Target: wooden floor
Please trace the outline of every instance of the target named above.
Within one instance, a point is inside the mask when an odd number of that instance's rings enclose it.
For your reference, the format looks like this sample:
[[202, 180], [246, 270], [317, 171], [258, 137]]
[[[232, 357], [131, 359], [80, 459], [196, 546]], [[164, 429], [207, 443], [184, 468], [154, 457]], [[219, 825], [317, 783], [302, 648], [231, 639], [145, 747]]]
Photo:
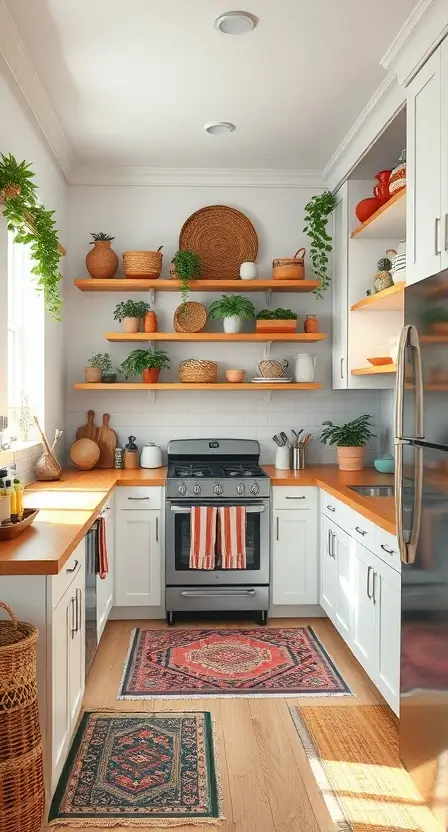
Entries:
[[[334, 832], [335, 828], [329, 817], [288, 711], [288, 704], [315, 704], [339, 707], [348, 704], [348, 697], [302, 697], [295, 699], [205, 699], [189, 700], [120, 701], [116, 699], [131, 630], [138, 626], [160, 629], [166, 626], [163, 621], [114, 621], [108, 623], [88, 679], [84, 703], [85, 709], [112, 708], [127, 711], [153, 711], [203, 709], [213, 712], [217, 726], [226, 822], [217, 827], [205, 825], [176, 827], [176, 832], [210, 832], [215, 828], [222, 832]], [[375, 704], [383, 700], [328, 619], [274, 619], [268, 625], [272, 627], [311, 625], [357, 698], [354, 704]], [[202, 621], [196, 625], [178, 625], [184, 627], [223, 626], [227, 627], [252, 626], [248, 621], [239, 624], [232, 622], [210, 623]], [[118, 826], [105, 831], [117, 832]]]

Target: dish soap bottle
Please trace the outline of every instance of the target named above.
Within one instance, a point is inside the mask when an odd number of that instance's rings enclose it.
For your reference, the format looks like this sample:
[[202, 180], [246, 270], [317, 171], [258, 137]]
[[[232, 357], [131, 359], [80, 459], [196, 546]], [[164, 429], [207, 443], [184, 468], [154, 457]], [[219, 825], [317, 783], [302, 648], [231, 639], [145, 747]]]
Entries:
[[9, 496], [10, 502], [10, 516], [12, 522], [17, 522], [17, 504], [16, 493], [12, 484], [12, 479], [5, 479], [5, 493]]
[[10, 503], [10, 497], [6, 493], [6, 491], [4, 483], [4, 479], [7, 475], [7, 469], [0, 469], [0, 524], [10, 522], [11, 518]]
[[13, 484], [16, 495], [16, 509], [19, 523], [23, 518], [24, 508], [24, 488], [20, 480], [16, 477]]
[[124, 469], [135, 469], [139, 468], [139, 455], [137, 446], [135, 443], [136, 436], [129, 436], [129, 442], [125, 446], [123, 458], [123, 463]]

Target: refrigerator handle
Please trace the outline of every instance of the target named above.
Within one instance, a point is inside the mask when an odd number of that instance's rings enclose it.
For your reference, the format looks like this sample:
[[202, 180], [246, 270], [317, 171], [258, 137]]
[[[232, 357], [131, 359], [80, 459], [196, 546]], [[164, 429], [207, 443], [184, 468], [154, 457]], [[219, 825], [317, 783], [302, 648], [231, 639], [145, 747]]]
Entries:
[[410, 326], [404, 326], [401, 332], [397, 360], [396, 383], [395, 414], [395, 428], [394, 430], [395, 438], [401, 439], [403, 436], [403, 413], [404, 391], [405, 367], [405, 351], [407, 343]]
[[403, 444], [401, 440], [396, 440], [395, 449], [395, 504], [396, 526], [398, 545], [401, 561], [407, 564], [408, 560], [407, 544], [405, 539], [402, 521], [403, 474]]
[[424, 392], [423, 381], [422, 358], [420, 342], [417, 328], [413, 324], [410, 328], [409, 336], [411, 345], [414, 349], [415, 359], [416, 402], [415, 423], [415, 438], [424, 439]]
[[415, 395], [416, 403], [414, 433], [413, 438], [424, 439], [424, 414], [422, 361], [421, 350], [417, 328], [413, 325], [408, 325], [403, 327], [400, 338], [397, 360], [395, 415], [395, 439], [403, 439], [403, 410], [405, 383], [406, 382], [405, 373], [406, 350], [412, 347], [415, 358]]
[[415, 561], [421, 526], [422, 507], [423, 495], [423, 448], [418, 446], [414, 446], [415, 454], [414, 487], [413, 525], [409, 542], [407, 545], [407, 563], [412, 565]]

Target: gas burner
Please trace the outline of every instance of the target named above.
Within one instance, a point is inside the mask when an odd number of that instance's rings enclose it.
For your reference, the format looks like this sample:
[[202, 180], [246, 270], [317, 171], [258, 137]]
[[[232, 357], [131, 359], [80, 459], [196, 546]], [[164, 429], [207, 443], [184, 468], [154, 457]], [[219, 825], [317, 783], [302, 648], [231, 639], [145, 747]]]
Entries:
[[186, 465], [174, 468], [174, 476], [182, 478], [195, 478], [212, 477], [214, 474], [213, 470], [210, 466], [204, 465], [188, 464], [190, 465]]
[[264, 477], [265, 473], [257, 466], [250, 467], [242, 465], [233, 465], [231, 466], [224, 466], [223, 471], [225, 476], [234, 478], [235, 477]]

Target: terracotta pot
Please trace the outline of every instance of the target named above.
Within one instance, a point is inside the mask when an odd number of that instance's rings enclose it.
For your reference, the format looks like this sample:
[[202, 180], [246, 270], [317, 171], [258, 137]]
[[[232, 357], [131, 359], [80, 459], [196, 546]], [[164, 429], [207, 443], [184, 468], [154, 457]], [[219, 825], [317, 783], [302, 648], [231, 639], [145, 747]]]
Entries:
[[365, 447], [346, 447], [342, 446], [337, 448], [338, 461], [339, 469], [345, 471], [359, 471], [364, 469]]
[[85, 383], [97, 383], [101, 382], [102, 378], [102, 372], [101, 368], [97, 367], [85, 367]]
[[91, 277], [100, 279], [113, 278], [118, 268], [118, 257], [111, 247], [111, 241], [95, 241], [93, 247], [86, 256], [86, 266]]
[[144, 332], [148, 333], [153, 332], [157, 332], [157, 327], [158, 325], [156, 312], [152, 311], [148, 311], [145, 316], [144, 321]]
[[140, 326], [140, 319], [133, 317], [124, 317], [122, 321], [123, 327], [124, 332], [129, 333], [138, 333]]
[[152, 384], [157, 383], [160, 375], [160, 370], [152, 368], [153, 369], [147, 369], [143, 370], [143, 383], [148, 384]]
[[319, 332], [319, 321], [316, 315], [307, 315], [304, 324], [304, 329], [305, 333], [315, 333]]
[[357, 205], [355, 209], [355, 213], [359, 221], [363, 223], [373, 215], [378, 208], [382, 206], [382, 202], [377, 196], [373, 196], [363, 200]]

